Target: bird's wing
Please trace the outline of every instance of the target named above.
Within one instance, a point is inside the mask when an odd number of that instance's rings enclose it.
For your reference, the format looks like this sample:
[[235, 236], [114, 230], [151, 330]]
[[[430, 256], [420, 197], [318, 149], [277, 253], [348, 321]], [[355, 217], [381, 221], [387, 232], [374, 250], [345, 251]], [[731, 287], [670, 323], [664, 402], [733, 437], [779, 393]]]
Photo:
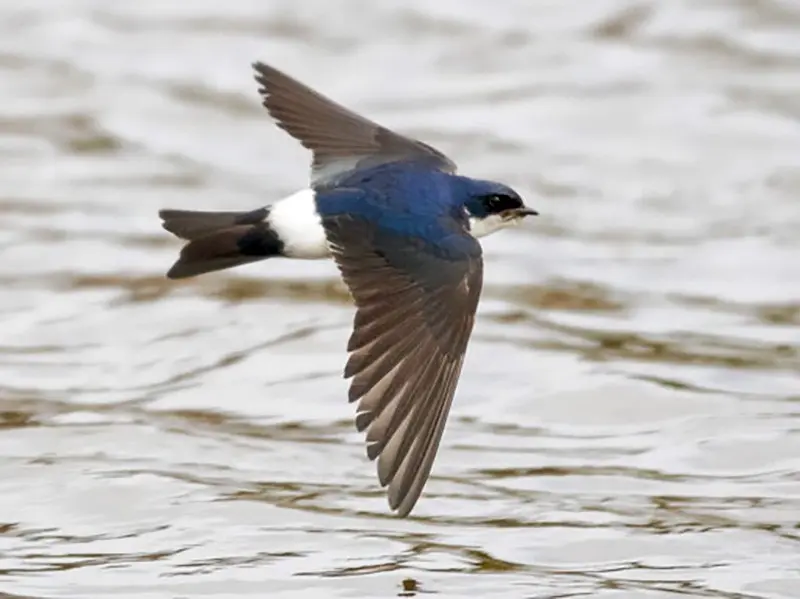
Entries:
[[263, 63], [258, 62], [253, 64], [263, 104], [277, 124], [313, 153], [311, 180], [314, 185], [324, 184], [353, 169], [403, 160], [421, 161], [436, 169], [455, 173], [456, 165], [442, 153], [428, 145], [394, 132], [343, 107], [282, 72]]
[[418, 500], [431, 469], [458, 381], [482, 286], [483, 268], [480, 244], [465, 231], [450, 233], [431, 245], [418, 237], [401, 235], [353, 215], [323, 216], [323, 223], [334, 258], [357, 306], [353, 331], [348, 344], [349, 358], [345, 371], [345, 378], [352, 378], [349, 395], [351, 402], [358, 401], [356, 424], [359, 431], [366, 430], [367, 452], [370, 459], [378, 459], [378, 476], [382, 486], [388, 485], [389, 505], [401, 516], [407, 515]]

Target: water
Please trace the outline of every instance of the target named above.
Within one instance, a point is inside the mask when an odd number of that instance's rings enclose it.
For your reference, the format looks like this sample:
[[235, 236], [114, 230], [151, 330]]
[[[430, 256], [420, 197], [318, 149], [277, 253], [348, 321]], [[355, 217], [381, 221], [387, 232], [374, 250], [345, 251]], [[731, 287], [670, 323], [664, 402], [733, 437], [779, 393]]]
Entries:
[[[26, 0], [0, 7], [0, 592], [28, 598], [360, 597], [425, 596], [664, 598], [679, 596], [751, 599], [800, 597], [800, 199], [800, 9], [794, 0], [611, 0], [456, 2], [201, 1]], [[267, 121], [248, 64], [259, 59], [274, 63], [357, 110], [442, 148], [469, 174], [500, 179], [517, 188], [543, 216], [485, 240], [486, 288], [466, 366], [433, 476], [411, 520], [392, 518], [364, 451], [340, 375], [353, 310], [331, 264], [272, 261], [178, 284], [163, 278], [180, 245], [159, 227], [158, 208], [234, 209], [256, 207], [306, 185], [308, 156]]]

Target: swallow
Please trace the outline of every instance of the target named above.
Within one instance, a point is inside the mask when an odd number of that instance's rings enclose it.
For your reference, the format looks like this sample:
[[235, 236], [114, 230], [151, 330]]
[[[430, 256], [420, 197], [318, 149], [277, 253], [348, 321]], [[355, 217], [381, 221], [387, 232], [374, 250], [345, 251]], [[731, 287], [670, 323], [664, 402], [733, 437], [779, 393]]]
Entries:
[[404, 518], [415, 506], [429, 477], [461, 372], [483, 283], [482, 247], [477, 239], [517, 223], [538, 212], [526, 206], [519, 194], [502, 183], [459, 175], [454, 161], [424, 142], [399, 134], [348, 109], [270, 65], [259, 62], [252, 64], [262, 102], [275, 124], [309, 150], [312, 156], [309, 187], [267, 206], [244, 212], [216, 212], [164, 209], [159, 212], [164, 229], [187, 242], [166, 277], [182, 279], [276, 257], [305, 260], [333, 258], [356, 306], [344, 377], [350, 379], [349, 402], [357, 402], [355, 428], [365, 434], [367, 457], [376, 462], [380, 487], [387, 487], [389, 508]]

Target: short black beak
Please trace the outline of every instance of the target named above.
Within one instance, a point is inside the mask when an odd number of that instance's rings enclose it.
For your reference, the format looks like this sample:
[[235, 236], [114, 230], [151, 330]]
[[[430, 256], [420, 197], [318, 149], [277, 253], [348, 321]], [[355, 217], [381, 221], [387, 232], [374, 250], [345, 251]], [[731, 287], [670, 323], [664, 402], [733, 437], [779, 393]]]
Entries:
[[536, 210], [530, 209], [532, 208], [523, 207], [518, 210], [518, 214], [520, 217], [531, 216], [538, 216], [539, 214]]

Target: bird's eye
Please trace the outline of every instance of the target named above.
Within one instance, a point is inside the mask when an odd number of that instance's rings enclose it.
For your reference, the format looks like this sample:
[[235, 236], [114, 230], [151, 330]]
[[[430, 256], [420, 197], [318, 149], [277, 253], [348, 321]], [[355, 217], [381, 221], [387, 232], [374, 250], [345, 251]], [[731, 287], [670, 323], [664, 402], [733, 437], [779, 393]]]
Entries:
[[512, 197], [498, 194], [494, 194], [485, 196], [485, 205], [487, 210], [491, 213], [499, 213], [516, 207], [517, 202]]
[[489, 208], [496, 209], [500, 209], [503, 203], [503, 198], [499, 195], [490, 195], [487, 199], [487, 204]]

